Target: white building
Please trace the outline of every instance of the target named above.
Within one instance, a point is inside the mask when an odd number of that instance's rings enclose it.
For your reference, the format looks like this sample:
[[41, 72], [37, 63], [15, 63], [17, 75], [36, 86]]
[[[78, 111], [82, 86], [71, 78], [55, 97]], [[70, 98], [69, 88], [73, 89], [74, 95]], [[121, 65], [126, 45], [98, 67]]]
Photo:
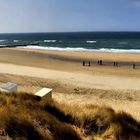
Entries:
[[48, 88], [44, 88], [42, 89], [36, 93], [34, 94], [37, 96], [41, 98], [42, 99], [51, 99], [52, 97], [52, 89]]
[[0, 90], [6, 92], [17, 92], [17, 84], [16, 84], [9, 82], [1, 85], [0, 86]]

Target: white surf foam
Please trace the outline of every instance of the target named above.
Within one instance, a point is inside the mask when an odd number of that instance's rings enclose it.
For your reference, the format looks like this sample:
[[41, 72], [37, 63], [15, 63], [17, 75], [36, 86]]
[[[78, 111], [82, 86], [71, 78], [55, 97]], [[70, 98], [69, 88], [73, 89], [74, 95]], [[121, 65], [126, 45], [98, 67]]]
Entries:
[[58, 40], [44, 40], [44, 42], [50, 43], [54, 43]]
[[19, 42], [19, 40], [13, 40], [14, 44], [15, 43]]
[[50, 47], [36, 46], [28, 45], [30, 46], [25, 46], [27, 47], [23, 46], [24, 47], [21, 46], [17, 47], [19, 46], [16, 47], [21, 48], [35, 49], [42, 50], [47, 50], [62, 51], [72, 51], [87, 52], [99, 52], [106, 53], [104, 52], [115, 53], [140, 53], [140, 50], [136, 49], [131, 49], [127, 50], [121, 49], [112, 49], [114, 48], [110, 49], [104, 48], [97, 49], [93, 49], [79, 48], [81, 47], [77, 48], [72, 48], [68, 47], [66, 48], [54, 47]]
[[140, 50], [136, 49], [131, 49], [127, 50], [123, 49], [112, 49], [114, 48], [110, 49], [103, 48], [99, 49], [100, 52], [104, 52], [115, 53], [140, 53]]
[[7, 46], [5, 45], [0, 45], [1, 46]]
[[0, 42], [5, 42], [7, 40], [0, 40]]
[[21, 46], [17, 47], [19, 46], [16, 47], [21, 48], [25, 48], [32, 49], [45, 50], [51, 50], [64, 51], [85, 51], [89, 49], [79, 48], [72, 48], [68, 47], [66, 48], [52, 47], [48, 47], [38, 46], [34, 46], [30, 45], [25, 47], [24, 45], [23, 47]]
[[98, 42], [96, 41], [88, 40], [90, 41], [86, 41], [86, 43], [91, 43], [92, 44]]

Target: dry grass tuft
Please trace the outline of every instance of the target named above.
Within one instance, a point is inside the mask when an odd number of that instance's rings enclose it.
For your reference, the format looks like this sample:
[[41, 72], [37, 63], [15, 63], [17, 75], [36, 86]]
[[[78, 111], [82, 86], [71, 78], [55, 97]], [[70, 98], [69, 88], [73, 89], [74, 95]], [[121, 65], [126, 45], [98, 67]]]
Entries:
[[65, 104], [58, 103], [54, 100], [42, 101], [38, 98], [32, 95], [21, 93], [16, 94], [14, 93], [6, 94], [8, 93], [0, 93], [0, 139], [4, 140], [6, 138], [10, 140], [13, 139], [19, 139], [32, 140], [30, 139], [39, 140], [80, 140], [84, 139], [99, 140], [140, 140], [140, 122], [134, 119], [131, 115], [121, 112], [116, 113], [112, 108], [108, 107], [102, 107], [91, 105], [74, 105], [70, 106]]
[[[40, 99], [32, 95], [21, 93], [17, 94], [13, 93], [8, 94], [6, 93], [0, 93], [0, 105], [1, 103], [0, 110], [0, 131], [4, 132], [4, 136], [5, 137], [10, 138], [8, 139], [13, 139], [40, 140], [55, 140], [53, 139], [62, 140], [72, 140], [70, 139], [76, 140], [80, 140], [81, 138], [69, 123], [64, 123], [60, 120], [59, 120], [57, 116], [53, 115], [46, 110], [44, 105], [47, 103], [45, 103], [40, 101]], [[52, 100], [47, 102], [51, 104]], [[2, 137], [3, 135], [2, 133], [0, 137]]]

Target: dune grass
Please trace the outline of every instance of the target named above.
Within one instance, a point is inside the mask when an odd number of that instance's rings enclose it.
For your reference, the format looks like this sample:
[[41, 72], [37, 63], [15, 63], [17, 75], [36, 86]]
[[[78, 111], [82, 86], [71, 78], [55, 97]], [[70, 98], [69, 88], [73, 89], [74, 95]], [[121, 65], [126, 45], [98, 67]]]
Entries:
[[44, 101], [39, 99], [32, 95], [21, 93], [16, 94], [14, 93], [6, 94], [8, 93], [0, 93], [0, 139], [5, 140], [3, 139], [15, 140], [13, 139], [36, 140], [82, 140], [86, 139], [97, 140], [140, 140], [140, 123], [131, 116], [123, 112], [116, 112], [112, 109], [108, 107], [102, 107], [91, 105], [82, 105], [84, 106], [72, 105], [70, 106], [66, 104], [61, 104], [53, 100], [48, 100]]

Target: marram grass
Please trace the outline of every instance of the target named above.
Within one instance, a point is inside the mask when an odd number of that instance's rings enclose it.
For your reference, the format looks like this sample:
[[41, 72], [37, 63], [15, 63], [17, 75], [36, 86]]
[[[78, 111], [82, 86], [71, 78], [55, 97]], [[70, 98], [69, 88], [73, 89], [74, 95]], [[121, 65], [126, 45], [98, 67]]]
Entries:
[[108, 107], [102, 107], [91, 105], [85, 105], [81, 106], [75, 105], [70, 106], [66, 104], [62, 104], [55, 101], [54, 100], [42, 101], [35, 97], [35, 96], [23, 93], [17, 93], [19, 94], [11, 93], [10, 94], [4, 93], [0, 93], [0, 139], [3, 140], [7, 139], [8, 140], [22, 139], [27, 140], [86, 140], [84, 139], [91, 140], [140, 140], [140, 123], [131, 116], [123, 112], [116, 112], [112, 109]]

